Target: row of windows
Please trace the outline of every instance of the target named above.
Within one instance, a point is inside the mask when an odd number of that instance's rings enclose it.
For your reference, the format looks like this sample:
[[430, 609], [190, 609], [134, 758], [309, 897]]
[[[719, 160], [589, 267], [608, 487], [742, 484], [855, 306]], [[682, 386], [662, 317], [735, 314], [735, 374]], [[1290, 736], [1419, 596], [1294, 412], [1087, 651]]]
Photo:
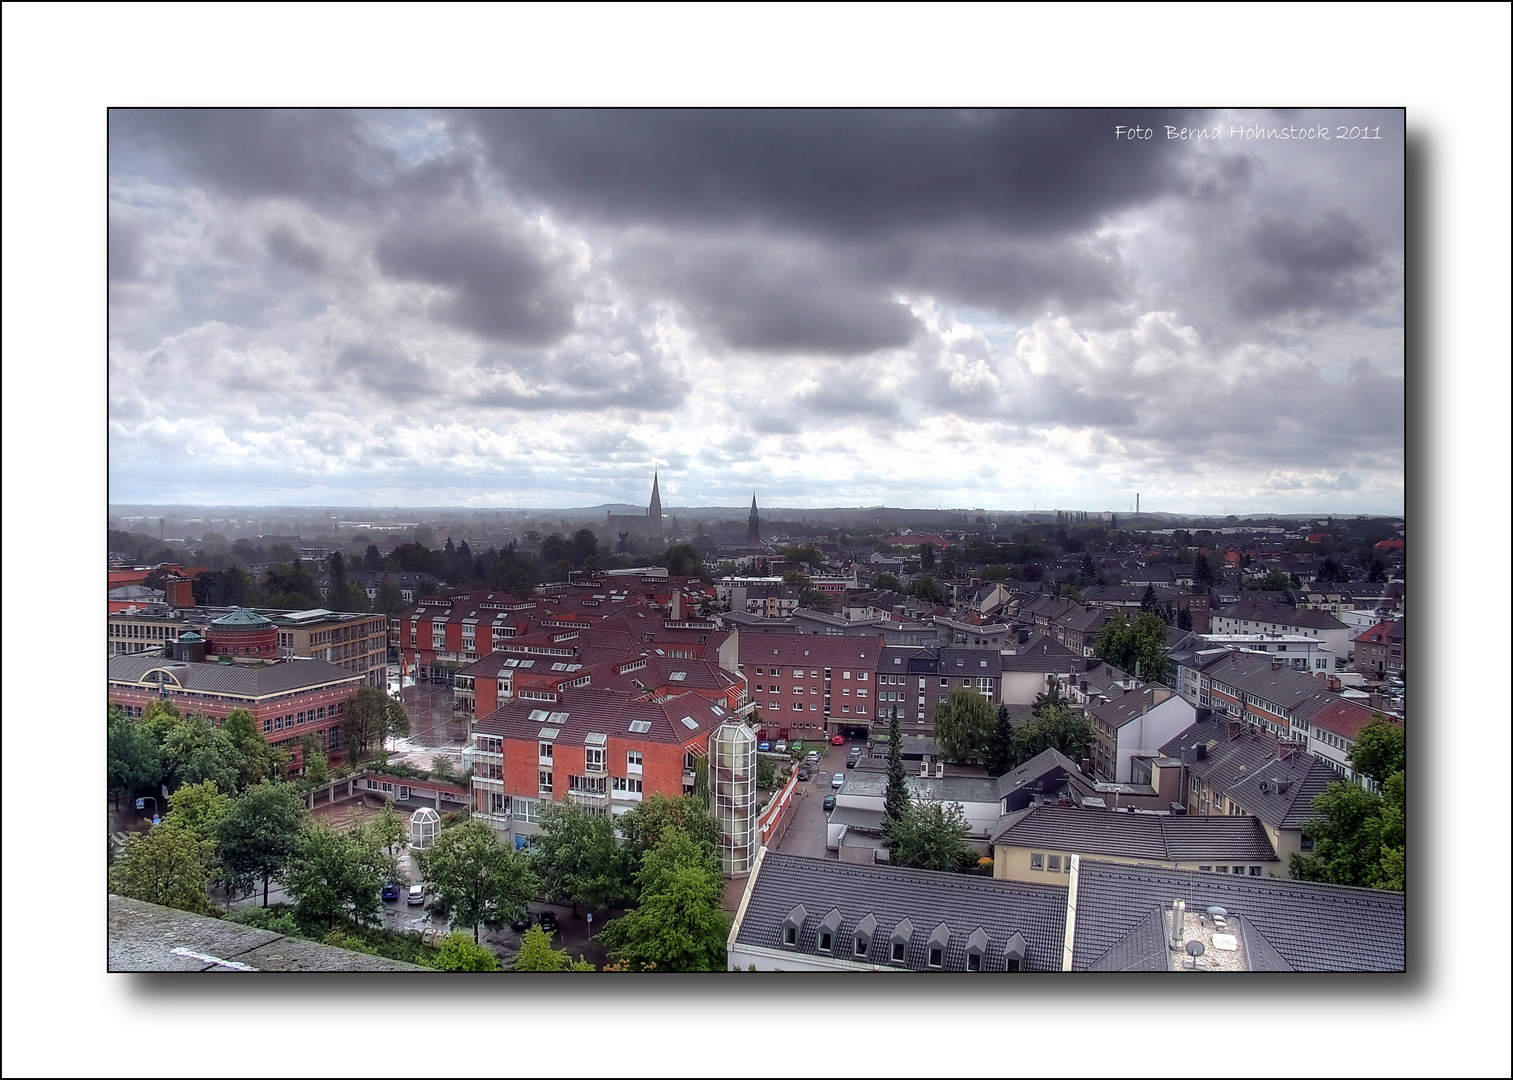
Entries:
[[[769, 669], [757, 667], [753, 674], [758, 676], [770, 674], [775, 677], [781, 675], [781, 669], [776, 667]], [[857, 671], [855, 677], [857, 681], [867, 681], [869, 677], [868, 671]], [[806, 669], [792, 669], [792, 678], [804, 678], [806, 674]], [[807, 669], [807, 674], [811, 679], [820, 677], [820, 669]], [[844, 680], [849, 680], [853, 677], [851, 670], [843, 670], [840, 677]]]
[[278, 717], [265, 719], [262, 728], [265, 733], [282, 730], [316, 722], [340, 715], [343, 710], [343, 703], [336, 703], [328, 708], [322, 707], [306, 711], [301, 711]]
[[1072, 862], [1072, 855], [1040, 853], [1032, 852], [1030, 856], [1030, 869], [1056, 873], [1070, 873]]

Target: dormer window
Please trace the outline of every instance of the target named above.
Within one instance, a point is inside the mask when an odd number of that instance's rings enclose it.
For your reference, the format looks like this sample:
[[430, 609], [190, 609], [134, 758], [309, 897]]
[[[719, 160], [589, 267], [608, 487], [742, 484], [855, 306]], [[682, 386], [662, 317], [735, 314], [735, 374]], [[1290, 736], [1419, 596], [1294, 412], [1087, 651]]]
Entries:
[[890, 936], [891, 947], [891, 958], [893, 963], [904, 963], [906, 956], [907, 948], [913, 936], [913, 927], [909, 919], [905, 918], [898, 923]]
[[864, 958], [868, 956], [871, 942], [876, 932], [877, 922], [875, 916], [870, 913], [858, 923], [854, 932], [853, 949], [855, 957]]
[[842, 918], [838, 908], [832, 908], [820, 923], [817, 930], [818, 934], [817, 949], [823, 952], [833, 952], [834, 938], [839, 928]]
[[804, 924], [807, 918], [807, 909], [801, 904], [790, 911], [783, 924], [783, 942], [785, 946], [796, 947]]
[[1009, 972], [1017, 972], [1021, 971], [1026, 952], [1026, 943], [1021, 933], [1016, 931], [1010, 938], [1005, 947], [1005, 964], [1004, 971]]
[[944, 957], [950, 934], [949, 928], [943, 923], [939, 923], [932, 932], [928, 944], [928, 966], [932, 968], [942, 968], [944, 964]]
[[983, 958], [988, 946], [988, 936], [984, 928], [979, 926], [968, 939], [966, 946], [968, 971], [981, 971]]

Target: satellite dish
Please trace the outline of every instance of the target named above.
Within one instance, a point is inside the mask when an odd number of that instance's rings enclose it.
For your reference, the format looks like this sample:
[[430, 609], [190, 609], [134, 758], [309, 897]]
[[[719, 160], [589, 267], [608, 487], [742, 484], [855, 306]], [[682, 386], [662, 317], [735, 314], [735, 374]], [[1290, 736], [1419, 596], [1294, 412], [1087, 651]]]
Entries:
[[1215, 917], [1222, 918], [1227, 916], [1227, 910], [1220, 906], [1215, 905], [1207, 908], [1207, 913]]
[[1188, 941], [1184, 947], [1186, 952], [1195, 959], [1200, 956], [1205, 952], [1205, 947], [1202, 941], [1195, 939]]

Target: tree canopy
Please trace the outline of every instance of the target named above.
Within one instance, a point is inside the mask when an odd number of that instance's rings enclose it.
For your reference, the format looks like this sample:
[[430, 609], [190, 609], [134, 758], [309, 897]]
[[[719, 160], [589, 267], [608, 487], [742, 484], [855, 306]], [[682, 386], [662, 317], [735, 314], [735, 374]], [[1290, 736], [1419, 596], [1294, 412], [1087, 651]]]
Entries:
[[499, 924], [510, 920], [525, 910], [539, 882], [526, 854], [502, 844], [493, 830], [483, 821], [471, 821], [441, 831], [433, 843], [418, 854], [419, 867], [436, 895], [436, 906], [446, 911], [455, 923], [472, 928], [476, 943], [481, 923]]
[[718, 870], [718, 853], [714, 853], [714, 868], [710, 864], [710, 852], [673, 824], [664, 829], [656, 844], [644, 855], [638, 880], [642, 889], [638, 907], [610, 924], [598, 936], [609, 947], [616, 964], [629, 969], [682, 972], [725, 970], [725, 942], [731, 919], [721, 909], [724, 881]]
[[961, 805], [955, 802], [943, 804], [933, 800], [913, 801], [890, 833], [889, 864], [922, 869], [945, 871], [959, 871], [975, 863], [977, 857], [964, 841], [970, 830]]
[[1372, 719], [1358, 734], [1349, 758], [1353, 767], [1379, 784], [1383, 783], [1394, 773], [1404, 772], [1406, 767], [1406, 733], [1402, 725], [1391, 721], [1381, 714], [1375, 714]]
[[546, 806], [541, 813], [540, 829], [532, 853], [532, 864], [544, 887], [546, 896], [557, 902], [572, 904], [575, 914], [580, 904], [592, 911], [602, 911], [618, 901], [631, 898], [635, 893], [630, 879], [631, 857], [615, 836], [615, 823], [607, 816], [590, 814], [574, 802]]
[[1132, 620], [1122, 615], [1112, 618], [1100, 631], [1094, 647], [1095, 655], [1117, 669], [1136, 676], [1145, 681], [1161, 681], [1165, 679], [1169, 668], [1169, 660], [1165, 651], [1167, 624], [1158, 614], [1143, 613]]
[[217, 843], [223, 876], [229, 890], [238, 891], [261, 881], [263, 888], [263, 903], [267, 906], [270, 881], [281, 874], [299, 847], [301, 828], [307, 813], [304, 801], [294, 789], [286, 784], [263, 782], [248, 788], [231, 805], [217, 825]]
[[937, 705], [934, 721], [935, 738], [943, 757], [948, 761], [963, 762], [980, 758], [985, 750], [996, 720], [996, 713], [992, 704], [982, 695], [967, 688], [956, 688], [949, 693], [946, 701]]
[[410, 722], [403, 705], [389, 696], [385, 691], [375, 687], [365, 686], [359, 689], [347, 707], [343, 728], [353, 761], [360, 761], [375, 750], [383, 748], [388, 738], [410, 733]]
[[502, 968], [493, 952], [472, 940], [464, 934], [454, 932], [448, 935], [443, 941], [437, 955], [428, 962], [437, 970], [455, 972], [498, 972]]
[[540, 926], [532, 926], [522, 935], [520, 948], [511, 966], [513, 972], [546, 972], [591, 971], [595, 970], [593, 965], [582, 960], [573, 962], [566, 951], [552, 948], [550, 935]]
[[1388, 777], [1380, 796], [1346, 780], [1332, 783], [1313, 802], [1319, 816], [1304, 823], [1302, 832], [1313, 841], [1313, 852], [1291, 854], [1288, 873], [1295, 878], [1332, 884], [1400, 891], [1405, 887], [1405, 773], [1397, 772]]
[[110, 890], [120, 895], [182, 910], [208, 914], [212, 910], [206, 889], [211, 877], [210, 863], [215, 846], [184, 825], [165, 823], [144, 834], [131, 834], [125, 842], [123, 852], [109, 871]]
[[280, 877], [287, 893], [296, 899], [295, 915], [303, 924], [333, 926], [339, 920], [350, 919], [355, 926], [377, 923], [381, 907], [380, 891], [390, 866], [379, 846], [361, 830], [338, 831], [312, 818], [305, 818], [299, 832], [296, 847]]

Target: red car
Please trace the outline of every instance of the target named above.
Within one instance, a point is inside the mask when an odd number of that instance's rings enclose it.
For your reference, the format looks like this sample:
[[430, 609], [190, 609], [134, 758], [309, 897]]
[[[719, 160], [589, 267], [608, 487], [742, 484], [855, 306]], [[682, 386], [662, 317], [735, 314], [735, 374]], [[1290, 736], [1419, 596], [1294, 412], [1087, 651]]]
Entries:
[[831, 744], [838, 746], [844, 744], [844, 739], [842, 735], [837, 734], [831, 738]]

